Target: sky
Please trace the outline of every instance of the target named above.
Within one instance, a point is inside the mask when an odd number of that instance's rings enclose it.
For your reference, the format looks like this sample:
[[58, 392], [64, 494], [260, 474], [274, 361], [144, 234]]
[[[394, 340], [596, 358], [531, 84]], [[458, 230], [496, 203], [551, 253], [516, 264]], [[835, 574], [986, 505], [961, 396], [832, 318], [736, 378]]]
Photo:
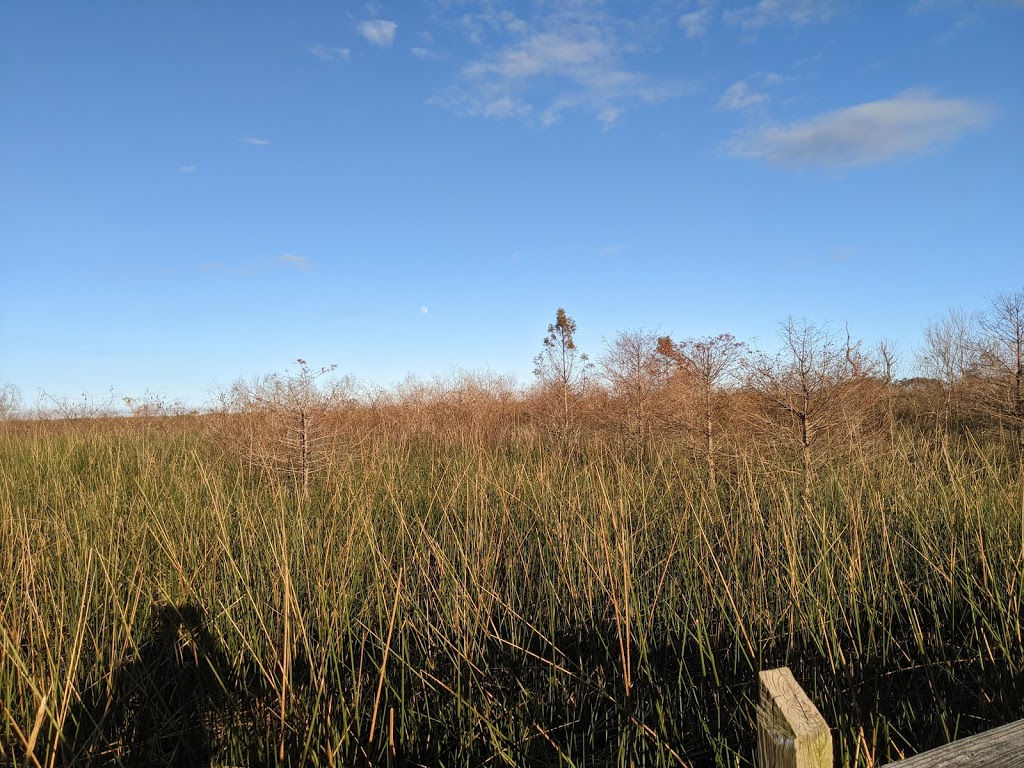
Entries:
[[238, 378], [292, 370], [298, 357], [376, 385], [465, 371], [510, 374], [529, 385], [534, 358], [559, 306], [578, 322], [577, 345], [595, 359], [619, 331], [647, 330], [681, 339], [727, 332], [770, 352], [781, 320], [794, 315], [872, 343], [889, 338], [910, 375], [924, 325], [954, 307], [978, 311], [994, 293], [1024, 287], [1024, 0], [745, 0], [656, 0], [652, 2], [445, 0], [390, 2], [0, 1], [0, 382], [16, 385], [27, 403], [105, 396], [154, 397], [201, 407]]

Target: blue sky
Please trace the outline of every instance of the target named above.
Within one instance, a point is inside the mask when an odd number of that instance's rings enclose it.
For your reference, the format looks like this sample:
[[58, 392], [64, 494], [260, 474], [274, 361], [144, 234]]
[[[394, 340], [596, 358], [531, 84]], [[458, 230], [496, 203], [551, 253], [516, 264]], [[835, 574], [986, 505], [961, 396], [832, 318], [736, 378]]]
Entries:
[[534, 356], [559, 305], [578, 321], [578, 345], [596, 357], [615, 332], [643, 328], [684, 337], [726, 332], [771, 349], [779, 322], [789, 314], [898, 344], [908, 372], [925, 323], [952, 307], [979, 310], [994, 291], [1021, 289], [1024, 273], [1024, 2], [1007, 0], [660, 2], [437, 0], [430, 2], [0, 2], [0, 381], [16, 384], [26, 398], [153, 394], [198, 405], [237, 377], [284, 370], [298, 357], [379, 384], [462, 369], [512, 373], [528, 384]]

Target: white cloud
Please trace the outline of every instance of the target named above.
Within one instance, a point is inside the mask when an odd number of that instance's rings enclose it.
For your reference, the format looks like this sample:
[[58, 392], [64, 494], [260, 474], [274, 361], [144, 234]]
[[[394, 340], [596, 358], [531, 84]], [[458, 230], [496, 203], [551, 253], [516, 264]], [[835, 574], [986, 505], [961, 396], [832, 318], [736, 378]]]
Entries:
[[480, 109], [479, 115], [488, 118], [502, 119], [509, 118], [525, 118], [532, 112], [530, 106], [524, 102], [507, 96], [501, 96], [479, 105]]
[[429, 307], [428, 307], [424, 305], [420, 307], [420, 312], [423, 314], [428, 314], [429, 312]]
[[491, 6], [485, 5], [482, 11], [462, 14], [456, 21], [456, 26], [469, 41], [480, 46], [489, 34], [523, 34], [527, 32], [529, 25], [509, 10], [497, 11]]
[[510, 32], [519, 33], [525, 32], [528, 27], [527, 23], [523, 20], [518, 18], [515, 14], [507, 11], [503, 11], [497, 15], [497, 23], [506, 30]]
[[506, 49], [492, 59], [473, 63], [465, 69], [465, 74], [471, 77], [484, 77], [491, 75], [507, 79], [520, 79], [549, 74], [565, 76], [576, 79], [590, 78], [602, 69], [601, 62], [606, 62], [612, 54], [607, 43], [599, 38], [583, 39], [573, 39], [553, 33], [541, 33], [529, 37], [520, 45]]
[[725, 152], [736, 157], [764, 160], [781, 167], [792, 168], [814, 167], [837, 170], [876, 165], [901, 157], [917, 155], [952, 143], [969, 131], [984, 128], [990, 117], [990, 109], [970, 100], [940, 98], [932, 91], [907, 91], [891, 99], [869, 102], [823, 114], [802, 122], [780, 125], [771, 125], [735, 134], [725, 145]]
[[[606, 126], [614, 124], [626, 110], [639, 104], [654, 104], [693, 90], [691, 84], [660, 79], [622, 67], [622, 55], [637, 49], [639, 43], [619, 38], [636, 34], [634, 23], [609, 17], [593, 8], [587, 8], [585, 14], [574, 11], [554, 12], [529, 22], [499, 14], [489, 21], [509, 40], [505, 45], [463, 66], [459, 78], [450, 88], [428, 101], [468, 116], [520, 119], [532, 124], [549, 125], [556, 123], [570, 110], [584, 110]], [[459, 23], [467, 25], [464, 16]]]
[[312, 260], [306, 257], [295, 255], [290, 253], [286, 253], [280, 256], [279, 261], [289, 267], [302, 271], [308, 271], [312, 269], [313, 264]]
[[338, 60], [348, 60], [351, 56], [351, 50], [345, 47], [329, 46], [317, 43], [311, 46], [309, 52], [314, 56], [322, 61], [328, 62]]
[[415, 47], [411, 49], [412, 55], [418, 58], [428, 60], [438, 59], [441, 57], [436, 53], [429, 49], [421, 47]]
[[242, 143], [249, 146], [268, 146], [272, 143], [270, 141], [265, 139], [253, 137], [245, 137], [239, 140]]
[[678, 20], [678, 25], [683, 31], [686, 38], [691, 40], [703, 38], [707, 34], [711, 20], [710, 10], [707, 7], [699, 10], [682, 15]]
[[759, 2], [737, 9], [723, 11], [723, 19], [727, 24], [739, 26], [744, 33], [755, 34], [765, 27], [777, 24], [788, 24], [798, 26], [827, 22], [838, 12], [839, 4], [836, 0], [759, 0]]
[[357, 28], [364, 38], [373, 44], [382, 47], [388, 47], [393, 43], [397, 28], [397, 23], [387, 20], [377, 19], [363, 22]]
[[754, 91], [745, 81], [738, 81], [728, 88], [723, 94], [718, 103], [719, 108], [732, 111], [742, 110], [769, 102], [769, 98], [766, 94]]
[[190, 163], [179, 166], [177, 170], [179, 173], [183, 173], [188, 174], [197, 172], [199, 169], [198, 165]]
[[615, 107], [608, 106], [601, 109], [597, 114], [597, 119], [606, 126], [610, 126], [615, 124], [621, 115], [621, 111]]

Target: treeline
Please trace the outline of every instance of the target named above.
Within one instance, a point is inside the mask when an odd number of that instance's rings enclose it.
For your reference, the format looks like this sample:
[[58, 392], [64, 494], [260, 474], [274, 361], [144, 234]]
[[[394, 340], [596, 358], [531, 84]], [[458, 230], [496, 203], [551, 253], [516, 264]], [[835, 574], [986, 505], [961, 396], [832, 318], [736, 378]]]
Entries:
[[[541, 445], [564, 452], [605, 448], [620, 457], [624, 450], [641, 462], [655, 456], [687, 457], [715, 485], [724, 471], [734, 475], [742, 462], [759, 455], [774, 468], [787, 467], [801, 480], [806, 501], [819, 468], [842, 456], [889, 451], [897, 436], [930, 440], [948, 435], [1006, 447], [1017, 460], [1024, 454], [1024, 292], [995, 294], [985, 312], [973, 317], [956, 310], [926, 326], [924, 347], [914, 362], [921, 376], [897, 378], [900, 362], [887, 342], [870, 348], [850, 335], [803, 319], [789, 318], [779, 325], [780, 350], [771, 355], [728, 334], [678, 340], [642, 330], [619, 333], [593, 358], [576, 345], [577, 322], [559, 307], [535, 358], [534, 381], [525, 389], [509, 376], [464, 371], [430, 380], [411, 378], [389, 388], [365, 387], [349, 377], [336, 377], [334, 367], [318, 369], [299, 359], [295, 371], [236, 381], [209, 412], [194, 417], [226, 447], [258, 468], [279, 470], [297, 479], [304, 494], [316, 470], [369, 439], [402, 437], [501, 449]], [[174, 414], [174, 409], [144, 399], [131, 405], [134, 415], [153, 418]]]
[[[619, 332], [593, 357], [576, 346], [577, 322], [559, 307], [534, 361], [534, 381], [524, 388], [511, 376], [464, 371], [426, 381], [412, 377], [386, 389], [335, 376], [335, 367], [317, 369], [298, 359], [296, 371], [237, 381], [204, 414], [248, 417], [263, 443], [276, 439], [292, 448], [284, 454], [312, 457], [316, 442], [342, 422], [365, 433], [384, 429], [493, 441], [541, 431], [563, 446], [594, 439], [643, 453], [666, 439], [694, 454], [713, 481], [722, 461], [750, 442], [793, 454], [809, 480], [818, 456], [840, 448], [861, 450], [898, 429], [908, 428], [921, 435], [969, 435], [979, 441], [998, 441], [1024, 451], [1024, 291], [995, 293], [985, 310], [973, 316], [956, 309], [926, 325], [922, 348], [913, 360], [899, 360], [887, 341], [870, 348], [849, 334], [805, 319], [788, 318], [779, 325], [779, 351], [771, 355], [726, 333], [698, 338], [677, 339], [643, 330]], [[0, 389], [0, 416], [79, 418], [124, 415], [157, 417], [186, 414], [190, 410], [152, 396], [71, 402], [49, 399], [33, 414], [21, 408], [20, 392], [9, 384]], [[899, 379], [897, 370], [914, 367], [919, 375]]]

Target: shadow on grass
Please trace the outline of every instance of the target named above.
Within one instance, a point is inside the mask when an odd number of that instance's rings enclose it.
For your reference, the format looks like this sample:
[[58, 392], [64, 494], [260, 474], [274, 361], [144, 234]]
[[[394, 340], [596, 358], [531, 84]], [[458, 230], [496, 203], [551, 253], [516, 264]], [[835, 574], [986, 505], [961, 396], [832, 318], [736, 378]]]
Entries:
[[115, 669], [111, 676], [86, 690], [65, 727], [62, 755], [65, 766], [171, 766], [180, 768], [210, 765], [219, 714], [229, 711], [233, 685], [227, 655], [206, 628], [203, 610], [192, 604], [153, 606], [144, 639], [134, 655]]
[[[985, 645], [987, 607], [949, 604], [917, 613], [914, 621], [895, 615], [880, 617], [892, 644], [874, 647], [847, 637], [834, 657], [809, 635], [760, 639], [755, 659], [744, 653], [728, 625], [710, 626], [703, 641], [668, 630], [652, 634], [641, 655], [638, 647], [628, 696], [615, 624], [577, 627], [532, 640], [500, 617], [489, 624], [495, 637], [481, 640], [470, 658], [453, 651], [460, 639], [401, 627], [388, 644], [381, 637], [356, 631], [333, 639], [340, 644], [331, 659], [305, 659], [297, 649], [289, 685], [288, 728], [280, 727], [276, 697], [250, 659], [231, 666], [226, 652], [210, 634], [202, 610], [193, 605], [155, 607], [138, 650], [110, 675], [86, 688], [64, 731], [59, 763], [66, 766], [166, 766], [338, 764], [367, 766], [480, 765], [552, 766], [677, 765], [755, 765], [757, 671], [788, 664], [834, 730], [837, 764], [885, 762], [1023, 717], [1024, 675], [1014, 646], [986, 661], [974, 652]], [[865, 624], [855, 637], [869, 637], [876, 627]], [[391, 657], [384, 680], [378, 672]], [[376, 740], [368, 736], [374, 716]]]

